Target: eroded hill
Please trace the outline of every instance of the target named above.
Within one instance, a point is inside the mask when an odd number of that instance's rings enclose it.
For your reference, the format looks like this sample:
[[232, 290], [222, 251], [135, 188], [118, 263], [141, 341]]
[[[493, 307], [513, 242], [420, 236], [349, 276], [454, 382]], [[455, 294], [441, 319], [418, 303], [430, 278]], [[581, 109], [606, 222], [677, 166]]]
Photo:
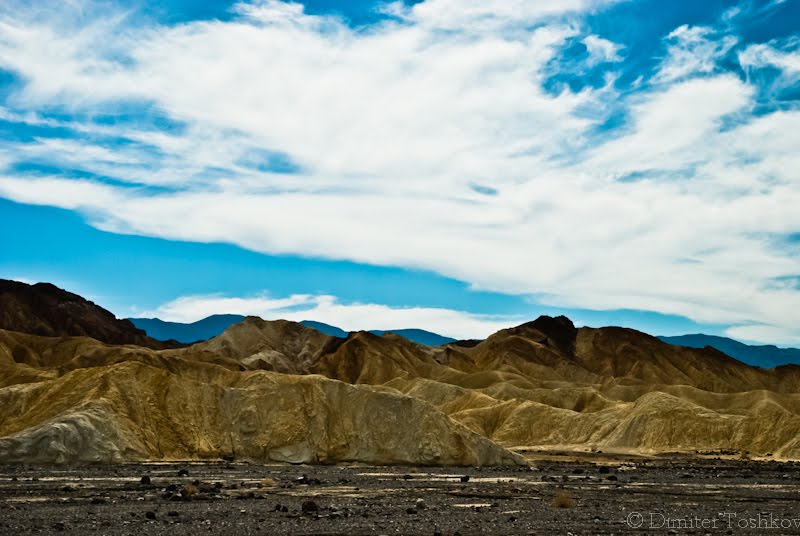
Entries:
[[301, 324], [248, 317], [215, 338], [186, 348], [159, 350], [133, 345], [110, 345], [88, 337], [47, 337], [0, 330], [0, 460], [54, 462], [232, 458], [245, 460], [326, 463], [341, 462], [478, 465], [525, 463], [516, 452], [528, 449], [602, 449], [640, 452], [732, 450], [786, 458], [800, 459], [800, 367], [789, 366], [768, 370], [751, 367], [713, 350], [675, 347], [640, 332], [619, 328], [576, 328], [566, 317], [546, 317], [496, 333], [478, 344], [427, 347], [390, 334], [382, 337], [366, 332], [351, 333], [344, 339], [329, 336]]

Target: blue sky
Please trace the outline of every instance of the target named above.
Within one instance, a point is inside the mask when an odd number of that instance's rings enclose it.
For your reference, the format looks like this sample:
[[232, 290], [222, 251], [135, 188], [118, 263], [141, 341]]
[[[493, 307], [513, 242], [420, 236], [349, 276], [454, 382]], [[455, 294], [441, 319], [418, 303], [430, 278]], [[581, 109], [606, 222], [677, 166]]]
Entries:
[[229, 2], [73, 0], [67, 3], [6, 1], [0, 9], [0, 219], [5, 235], [0, 255], [0, 277], [51, 281], [89, 297], [121, 316], [144, 315], [189, 322], [218, 311], [318, 320], [350, 329], [426, 328], [456, 337], [477, 337], [542, 314], [564, 313], [583, 325], [625, 325], [661, 335], [701, 331], [753, 341], [800, 345], [800, 210], [800, 110], [800, 1], [739, 1], [433, 0], [410, 3], [312, 1], [300, 5], [272, 0]]

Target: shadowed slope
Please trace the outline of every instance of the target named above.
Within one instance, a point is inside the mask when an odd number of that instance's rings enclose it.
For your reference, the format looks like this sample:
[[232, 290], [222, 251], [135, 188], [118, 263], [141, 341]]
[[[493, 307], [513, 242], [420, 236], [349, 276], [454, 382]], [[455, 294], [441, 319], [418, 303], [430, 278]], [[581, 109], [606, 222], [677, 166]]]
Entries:
[[86, 336], [111, 344], [132, 344], [157, 349], [182, 347], [177, 341], [158, 341], [147, 336], [145, 332], [135, 327], [130, 321], [117, 319], [112, 313], [85, 299], [48, 283], [39, 283], [32, 285], [14, 281], [0, 279], [0, 329], [9, 330], [45, 336]]

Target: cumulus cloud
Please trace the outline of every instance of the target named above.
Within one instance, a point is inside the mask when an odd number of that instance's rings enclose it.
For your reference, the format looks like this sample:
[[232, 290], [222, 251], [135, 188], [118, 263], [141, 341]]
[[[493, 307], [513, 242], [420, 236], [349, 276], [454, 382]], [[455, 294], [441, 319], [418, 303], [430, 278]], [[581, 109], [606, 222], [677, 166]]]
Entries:
[[[0, 65], [20, 78], [2, 113], [6, 120], [70, 130], [74, 135], [0, 142], [0, 162], [10, 165], [0, 177], [0, 196], [78, 210], [100, 229], [174, 239], [232, 242], [256, 251], [302, 255], [430, 270], [484, 289], [531, 296], [548, 305], [598, 309], [641, 309], [685, 316], [700, 322], [771, 326], [771, 333], [791, 333], [800, 323], [797, 288], [776, 288], [769, 282], [799, 273], [798, 257], [781, 239], [800, 230], [800, 112], [788, 110], [753, 116], [755, 86], [720, 67], [719, 61], [738, 41], [703, 27], [680, 26], [666, 38], [667, 54], [653, 78], [631, 95], [612, 86], [554, 93], [544, 89], [554, 60], [567, 44], [581, 38], [594, 60], [620, 64], [618, 46], [581, 28], [574, 18], [602, 2], [459, 2], [428, 0], [413, 6], [389, 5], [392, 18], [367, 28], [352, 29], [337, 18], [305, 15], [300, 5], [266, 1], [239, 4], [231, 21], [196, 21], [175, 26], [139, 25], [114, 12], [94, 14], [89, 24], [19, 9], [0, 11]], [[22, 158], [78, 168], [105, 179], [15, 174], [9, 167]], [[167, 130], [148, 120], [116, 125], [92, 121], [92, 110], [135, 112], [142, 107], [172, 125]], [[323, 314], [356, 315], [354, 307], [310, 300], [317, 319], [350, 328], [361, 327]], [[289, 173], [256, 163], [252, 155], [280, 155], [291, 164]], [[456, 322], [473, 322], [458, 313], [428, 326], [459, 337]], [[609, 112], [623, 110], [626, 122], [612, 131], [602, 125]], [[774, 61], [756, 50], [742, 62]], [[48, 116], [52, 109], [72, 115], [69, 121]], [[270, 305], [249, 300], [255, 311], [270, 311]], [[493, 196], [474, 185], [490, 186]]]
[[165, 304], [152, 311], [147, 311], [139, 314], [179, 322], [193, 322], [214, 314], [238, 314], [258, 316], [265, 319], [285, 319], [295, 321], [312, 320], [334, 325], [348, 331], [379, 329], [384, 330], [413, 328], [421, 326], [428, 330], [458, 339], [483, 338], [497, 331], [529, 320], [521, 317], [482, 315], [441, 308], [412, 307], [398, 308], [380, 304], [358, 303], [342, 303], [336, 297], [327, 295], [293, 295], [287, 298], [275, 299], [265, 295], [243, 298], [215, 296], [185, 296]]

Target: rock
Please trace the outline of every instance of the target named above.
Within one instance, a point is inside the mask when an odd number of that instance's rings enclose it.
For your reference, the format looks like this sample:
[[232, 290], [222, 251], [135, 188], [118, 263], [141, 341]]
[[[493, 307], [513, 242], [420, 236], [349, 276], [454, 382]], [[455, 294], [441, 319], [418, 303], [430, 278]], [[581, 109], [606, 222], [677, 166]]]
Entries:
[[601, 466], [598, 471], [601, 474], [606, 474], [610, 473], [610, 468], [607, 466]]
[[319, 508], [318, 504], [312, 500], [307, 500], [302, 503], [301, 508], [302, 512], [307, 513], [318, 512]]
[[418, 498], [415, 503], [415, 508], [418, 510], [422, 510], [427, 508], [427, 506], [425, 502], [422, 498]]
[[186, 469], [182, 469], [178, 471], [177, 474], [178, 477], [182, 477], [189, 476], [189, 471]]
[[180, 516], [179, 515], [179, 513], [177, 511], [173, 510], [167, 512], [167, 516], [174, 517]]
[[93, 505], [99, 505], [107, 503], [106, 499], [98, 497], [93, 497], [89, 502]]
[[146, 475], [143, 475], [140, 480], [140, 484], [143, 485], [151, 485], [151, 480], [150, 476]]
[[468, 475], [464, 475], [460, 477], [460, 482], [464, 483], [469, 482], [470, 478], [470, 476]]
[[156, 513], [153, 511], [148, 511], [145, 513], [145, 517], [150, 520], [155, 520], [156, 518]]
[[66, 523], [62, 522], [56, 522], [51, 525], [51, 527], [55, 530], [59, 531], [63, 531], [67, 529]]

